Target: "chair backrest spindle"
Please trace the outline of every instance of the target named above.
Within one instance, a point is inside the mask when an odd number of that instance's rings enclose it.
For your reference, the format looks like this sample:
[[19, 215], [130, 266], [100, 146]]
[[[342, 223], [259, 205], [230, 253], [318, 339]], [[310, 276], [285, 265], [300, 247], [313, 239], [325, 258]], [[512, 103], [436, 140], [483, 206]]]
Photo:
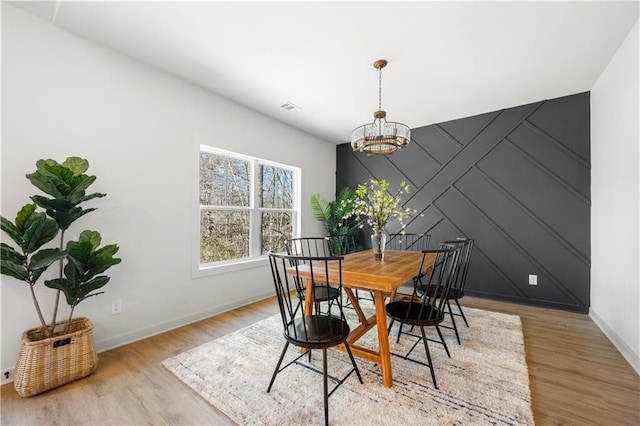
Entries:
[[[443, 248], [436, 250], [424, 250], [421, 265], [417, 275], [414, 279], [414, 287], [410, 304], [419, 304], [419, 317], [428, 320], [434, 320], [439, 316], [443, 315], [448, 292], [455, 278], [459, 264], [460, 248]], [[434, 260], [429, 269], [425, 267], [425, 260], [428, 254], [434, 254]], [[426, 288], [432, 288], [434, 291], [422, 291]], [[408, 316], [413, 309], [407, 309]]]

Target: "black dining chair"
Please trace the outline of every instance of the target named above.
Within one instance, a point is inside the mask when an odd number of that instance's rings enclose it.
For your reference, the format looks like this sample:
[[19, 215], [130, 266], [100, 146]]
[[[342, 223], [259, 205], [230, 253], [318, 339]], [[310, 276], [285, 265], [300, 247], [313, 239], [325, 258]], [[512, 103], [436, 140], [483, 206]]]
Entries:
[[[393, 250], [402, 250], [421, 251], [428, 250], [431, 236], [429, 234], [417, 233], [395, 233], [389, 235], [387, 242], [386, 248]], [[401, 286], [398, 290], [412, 291], [413, 281], [409, 281]], [[389, 300], [392, 301], [396, 299], [397, 290], [390, 294]], [[403, 324], [400, 323], [397, 337], [397, 341], [399, 341]]]
[[[454, 316], [462, 317], [466, 326], [470, 327], [459, 302], [464, 296], [464, 290], [468, 274], [468, 270], [474, 245], [474, 240], [466, 238], [458, 238], [455, 240], [444, 241], [440, 244], [440, 248], [458, 248], [462, 251], [459, 260], [459, 265], [453, 282], [449, 290], [446, 304], [448, 313], [450, 317], [451, 325], [441, 324], [440, 327], [450, 329], [454, 331], [458, 344], [461, 344], [459, 333]], [[433, 293], [435, 290], [435, 286], [426, 287], [426, 292]], [[457, 312], [454, 312], [451, 305], [452, 299], [457, 307]], [[425, 287], [418, 290], [425, 291]]]
[[[429, 249], [431, 236], [429, 234], [417, 233], [397, 233], [389, 235], [386, 246], [387, 249], [396, 250], [425, 251]], [[409, 292], [412, 287], [413, 282], [411, 281], [402, 286], [409, 288]], [[395, 293], [391, 295], [391, 300], [394, 300]]]
[[406, 250], [421, 251], [429, 249], [430, 240], [431, 236], [429, 234], [417, 233], [396, 233], [392, 234], [389, 234], [386, 246], [387, 249], [396, 250]]
[[[461, 252], [460, 248], [446, 248], [442, 249], [423, 251], [422, 261], [414, 280], [413, 290], [411, 298], [389, 302], [385, 307], [387, 315], [391, 320], [391, 326], [394, 321], [420, 328], [421, 335], [415, 335], [408, 332], [400, 331], [404, 334], [418, 338], [405, 355], [393, 354], [408, 360], [425, 365], [429, 367], [434, 386], [438, 388], [428, 342], [431, 341], [442, 344], [449, 358], [450, 353], [439, 327], [445, 317], [447, 296], [454, 279], [459, 264], [458, 260]], [[427, 363], [410, 357], [411, 354], [421, 340], [425, 348]], [[425, 333], [425, 327], [435, 327], [439, 337], [439, 341], [427, 337]], [[425, 262], [428, 253], [433, 253], [435, 257], [430, 269]], [[426, 292], [420, 293], [419, 288], [431, 285], [435, 288], [433, 294]]]
[[[298, 364], [322, 374], [323, 380], [324, 414], [324, 424], [328, 426], [328, 397], [355, 371], [361, 384], [363, 381], [347, 340], [351, 328], [345, 318], [342, 306], [342, 257], [308, 257], [269, 253], [269, 258], [283, 329], [285, 344], [270, 381], [267, 392], [271, 390], [277, 375], [291, 365]], [[313, 278], [317, 276], [328, 277], [330, 261], [337, 265], [339, 273], [332, 285], [338, 292], [339, 296], [329, 307], [327, 312], [322, 313], [317, 311], [306, 313], [297, 306], [302, 304], [302, 300], [292, 295], [301, 293], [300, 284], [303, 280], [299, 269], [305, 267], [311, 278], [306, 285], [314, 286], [317, 281], [326, 281], [325, 277], [319, 280]], [[354, 368], [341, 378], [330, 376], [327, 371], [327, 349], [343, 344]], [[307, 354], [303, 352], [294, 359], [281, 368], [289, 344], [309, 350], [322, 348], [322, 371], [307, 363], [303, 363], [299, 360]], [[330, 390], [328, 388], [328, 378], [337, 384]]]
[[[287, 254], [295, 256], [310, 257], [330, 257], [334, 255], [333, 248], [329, 237], [301, 237], [299, 238], [292, 238], [285, 241], [285, 246]], [[323, 282], [321, 283], [315, 283], [314, 290], [314, 301], [316, 305], [316, 309], [319, 311], [321, 302], [327, 302], [330, 304], [341, 295], [336, 288], [329, 286]], [[303, 282], [300, 290], [297, 295], [303, 302], [306, 297], [306, 286]]]

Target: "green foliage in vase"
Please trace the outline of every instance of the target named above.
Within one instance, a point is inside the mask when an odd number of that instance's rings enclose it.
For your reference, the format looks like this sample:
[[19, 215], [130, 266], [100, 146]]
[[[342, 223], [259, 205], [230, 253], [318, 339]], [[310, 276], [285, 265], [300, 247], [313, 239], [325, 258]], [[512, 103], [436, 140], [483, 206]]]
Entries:
[[[115, 243], [99, 248], [101, 237], [97, 231], [85, 231], [81, 233], [78, 241], [69, 241], [64, 249], [64, 234], [71, 224], [96, 208], [83, 208], [80, 204], [95, 198], [102, 198], [107, 194], [95, 193], [87, 195], [85, 191], [97, 178], [84, 173], [89, 169], [88, 160], [77, 157], [69, 157], [62, 165], [51, 159], [37, 161], [35, 172], [27, 175], [31, 183], [50, 197], [35, 195], [31, 197], [34, 203], [27, 204], [19, 210], [14, 222], [1, 216], [1, 228], [16, 245], [1, 243], [1, 273], [28, 284], [37, 314], [46, 337], [52, 336], [56, 322], [60, 293], [64, 294], [71, 309], [67, 324], [71, 321], [74, 309], [81, 301], [93, 295], [109, 281], [109, 277], [100, 274], [122, 260], [114, 257], [119, 248]], [[33, 288], [43, 273], [56, 261], [59, 266], [59, 278], [45, 281], [45, 285], [56, 290], [52, 320], [48, 324], [44, 318], [41, 305]], [[52, 241], [59, 236], [59, 248], [49, 248], [43, 247]], [[38, 207], [46, 212], [37, 212]]]
[[403, 233], [404, 229], [403, 220], [416, 213], [417, 211], [402, 207], [400, 196], [405, 193], [409, 193], [409, 186], [405, 181], [401, 182], [400, 187], [394, 194], [389, 193], [389, 183], [385, 180], [375, 180], [371, 179], [368, 185], [360, 184], [355, 191], [354, 207], [351, 213], [353, 215], [364, 217], [367, 222], [373, 229], [378, 234], [383, 232], [390, 219], [395, 218], [401, 223]]

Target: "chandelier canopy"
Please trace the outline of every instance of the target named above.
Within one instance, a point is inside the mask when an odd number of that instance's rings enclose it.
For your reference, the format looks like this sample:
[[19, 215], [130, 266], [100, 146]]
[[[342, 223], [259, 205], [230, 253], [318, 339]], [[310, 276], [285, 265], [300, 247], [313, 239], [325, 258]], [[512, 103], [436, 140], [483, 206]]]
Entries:
[[351, 140], [351, 144], [353, 151], [366, 153], [367, 155], [380, 154], [391, 154], [398, 149], [408, 145], [410, 138], [410, 130], [407, 125], [397, 122], [391, 122], [386, 120], [386, 113], [381, 107], [381, 80], [382, 69], [389, 63], [383, 59], [379, 59], [373, 63], [374, 68], [379, 69], [379, 101], [378, 110], [374, 112], [374, 121], [360, 126], [353, 130]]

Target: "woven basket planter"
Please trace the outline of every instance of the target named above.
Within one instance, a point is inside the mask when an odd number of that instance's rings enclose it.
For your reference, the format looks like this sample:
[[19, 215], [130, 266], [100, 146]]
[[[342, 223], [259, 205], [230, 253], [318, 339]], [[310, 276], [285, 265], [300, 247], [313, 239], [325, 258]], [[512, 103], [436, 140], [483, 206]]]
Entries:
[[[23, 333], [21, 347], [14, 373], [14, 386], [18, 394], [24, 397], [32, 396], [84, 377], [92, 373], [97, 367], [98, 359], [92, 334], [93, 324], [86, 318], [77, 318], [72, 320], [68, 334], [58, 334], [50, 338], [44, 338], [44, 333], [41, 327], [32, 329]], [[57, 334], [62, 332], [66, 323], [58, 323], [55, 328]]]

